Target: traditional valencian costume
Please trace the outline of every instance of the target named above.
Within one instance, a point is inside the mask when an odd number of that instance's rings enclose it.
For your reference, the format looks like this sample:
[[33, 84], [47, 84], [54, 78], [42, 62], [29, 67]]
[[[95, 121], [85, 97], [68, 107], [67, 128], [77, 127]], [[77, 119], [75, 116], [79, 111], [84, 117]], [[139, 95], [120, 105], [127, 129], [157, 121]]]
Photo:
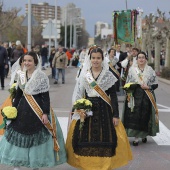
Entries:
[[[158, 111], [155, 100], [154, 90], [158, 87], [158, 83], [157, 78], [155, 72], [151, 67], [146, 64], [144, 70], [140, 70], [137, 64], [130, 67], [126, 83], [135, 83], [131, 89], [130, 93], [127, 93], [127, 96], [125, 100], [125, 106], [124, 108], [122, 120], [127, 132], [127, 135], [130, 137], [142, 138], [144, 143], [146, 142], [146, 136], [150, 135], [151, 136], [156, 136], [156, 133], [159, 132], [159, 128]], [[144, 90], [139, 86], [143, 84], [145, 84], [151, 88], [148, 90]]]
[[84, 64], [83, 68], [77, 81], [73, 95], [73, 103], [77, 100], [84, 97], [92, 102], [92, 109], [93, 115], [85, 118], [84, 126], [82, 130], [79, 129], [80, 121], [80, 117], [78, 113], [74, 112], [71, 118], [66, 144], [66, 148], [68, 155], [68, 164], [77, 168], [85, 170], [94, 170], [98, 169], [103, 170], [110, 170], [125, 165], [132, 159], [132, 155], [128, 139], [127, 138], [125, 130], [121, 122], [120, 121], [118, 126], [114, 127], [113, 122], [113, 117], [119, 118], [118, 103], [114, 85], [117, 80], [115, 76], [109, 71], [109, 67], [108, 63], [104, 59], [103, 64], [103, 68], [100, 74], [96, 80], [94, 80], [90, 67], [91, 67], [89, 55]]
[[[30, 79], [27, 76], [27, 72], [20, 72], [18, 78], [18, 86], [17, 91], [14, 102], [13, 101], [13, 106], [17, 108], [18, 113], [16, 118], [8, 125], [4, 135], [0, 143], [0, 164], [5, 164], [13, 166], [21, 166], [34, 168], [47, 167], [52, 167], [66, 162], [66, 155], [63, 136], [59, 123], [50, 106], [49, 89], [49, 80], [45, 73], [40, 70], [40, 61], [37, 68], [33, 73]], [[48, 124], [44, 125], [41, 120], [42, 113], [47, 114], [50, 121]]]

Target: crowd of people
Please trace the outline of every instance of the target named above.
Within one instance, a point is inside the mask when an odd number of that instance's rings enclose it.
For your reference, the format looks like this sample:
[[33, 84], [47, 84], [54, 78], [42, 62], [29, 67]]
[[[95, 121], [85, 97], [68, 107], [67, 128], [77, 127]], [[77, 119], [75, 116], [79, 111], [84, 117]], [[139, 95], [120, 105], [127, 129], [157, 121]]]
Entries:
[[[18, 42], [21, 48], [14, 47], [10, 60], [14, 60], [14, 64], [11, 64], [13, 71], [11, 75], [11, 85], [14, 81], [17, 83], [16, 95], [10, 104], [17, 109], [18, 113], [16, 118], [11, 121], [7, 126], [0, 144], [0, 164], [5, 164], [14, 166], [14, 170], [20, 170], [21, 166], [37, 169], [43, 167], [52, 167], [66, 162], [77, 169], [88, 170], [94, 170], [98, 169], [105, 170], [110, 170], [118, 168], [127, 164], [134, 158], [131, 149], [128, 137], [134, 137], [132, 145], [136, 147], [139, 145], [139, 138], [143, 143], [147, 143], [147, 136], [156, 136], [159, 131], [159, 118], [154, 91], [158, 86], [157, 78], [154, 70], [147, 63], [148, 57], [146, 53], [141, 51], [137, 48], [130, 45], [126, 46], [126, 51], [122, 53], [120, 43], [110, 48], [106, 54], [99, 46], [95, 45], [88, 48], [83, 47], [82, 50], [69, 50], [60, 46], [58, 49], [51, 48], [49, 59], [51, 70], [52, 78], [55, 79], [54, 84], [59, 84], [59, 73], [62, 73], [62, 84], [65, 84], [65, 68], [70, 66], [78, 67], [75, 87], [73, 92], [72, 101], [73, 106], [78, 100], [85, 99], [92, 105], [90, 111], [83, 108], [77, 109], [72, 108], [72, 112], [69, 116], [68, 131], [66, 143], [64, 143], [63, 136], [59, 122], [50, 104], [49, 87], [49, 80], [43, 71], [48, 58], [48, 49], [46, 45], [33, 47], [31, 52], [24, 51], [24, 47]], [[9, 53], [4, 47], [0, 46], [0, 59], [2, 58], [3, 64], [0, 68], [4, 70], [8, 68]], [[124, 105], [121, 117], [119, 113], [118, 96], [121, 90], [125, 96]], [[4, 87], [4, 83], [1, 78], [1, 86]]]

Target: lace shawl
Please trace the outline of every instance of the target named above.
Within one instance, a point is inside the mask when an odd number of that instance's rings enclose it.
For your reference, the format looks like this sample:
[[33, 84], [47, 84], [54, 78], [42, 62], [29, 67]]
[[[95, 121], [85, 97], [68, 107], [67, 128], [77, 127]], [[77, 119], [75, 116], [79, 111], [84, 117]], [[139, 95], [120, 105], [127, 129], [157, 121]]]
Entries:
[[[139, 84], [143, 84], [144, 81], [145, 84], [149, 86], [154, 84], [158, 84], [158, 82], [155, 71], [151, 68], [153, 67], [151, 67], [146, 64], [146, 65], [143, 72], [139, 69], [137, 65], [132, 66], [130, 67], [127, 79], [127, 83], [130, 82], [135, 82]], [[138, 73], [142, 76], [143, 82], [140, 79], [137, 73]]]
[[[99, 97], [99, 96], [96, 92], [88, 83], [85, 77], [85, 75], [83, 76], [81, 76], [78, 80], [75, 87], [72, 99], [72, 103], [73, 103], [77, 100], [84, 97], [85, 89], [86, 91], [88, 96], [91, 97]], [[107, 90], [114, 85], [117, 80], [117, 79], [109, 70], [105, 70], [103, 69], [96, 82], [97, 82], [97, 83], [103, 91], [106, 91]]]
[[40, 70], [38, 69], [34, 71], [30, 79], [28, 79], [30, 80], [26, 82], [24, 86], [21, 84], [20, 77], [18, 83], [18, 84], [21, 89], [24, 89], [25, 93], [31, 95], [35, 95], [41, 93], [43, 93], [49, 91], [49, 80], [46, 74]]

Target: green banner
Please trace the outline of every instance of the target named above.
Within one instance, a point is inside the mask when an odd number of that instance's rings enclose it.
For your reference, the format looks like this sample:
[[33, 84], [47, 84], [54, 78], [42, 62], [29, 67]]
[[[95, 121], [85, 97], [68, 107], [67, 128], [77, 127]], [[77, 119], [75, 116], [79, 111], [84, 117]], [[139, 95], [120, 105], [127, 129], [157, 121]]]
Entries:
[[116, 26], [117, 24], [117, 39], [119, 44], [124, 43], [133, 44], [134, 42], [134, 40], [132, 32], [133, 32], [132, 29], [132, 25], [133, 25], [131, 17], [131, 10], [127, 10], [129, 11], [123, 11], [118, 13], [117, 21]]

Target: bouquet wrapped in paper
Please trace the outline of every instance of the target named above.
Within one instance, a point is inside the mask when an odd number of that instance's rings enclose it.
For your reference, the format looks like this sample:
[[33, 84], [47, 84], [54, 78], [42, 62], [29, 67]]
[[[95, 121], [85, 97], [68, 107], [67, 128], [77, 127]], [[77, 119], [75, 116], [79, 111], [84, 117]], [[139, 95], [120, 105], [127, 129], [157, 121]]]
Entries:
[[7, 124], [7, 121], [9, 121], [16, 118], [17, 116], [17, 109], [16, 108], [11, 106], [6, 106], [8, 107], [4, 107], [2, 111], [1, 112], [1, 113], [3, 117], [3, 122], [0, 126], [0, 129], [5, 128]]
[[92, 116], [93, 114], [91, 110], [92, 109], [92, 105], [91, 101], [90, 101], [86, 99], [82, 98], [83, 99], [80, 99], [75, 102], [73, 106], [74, 112], [79, 114], [80, 116], [80, 125], [79, 129], [82, 130], [84, 125], [85, 117]]

